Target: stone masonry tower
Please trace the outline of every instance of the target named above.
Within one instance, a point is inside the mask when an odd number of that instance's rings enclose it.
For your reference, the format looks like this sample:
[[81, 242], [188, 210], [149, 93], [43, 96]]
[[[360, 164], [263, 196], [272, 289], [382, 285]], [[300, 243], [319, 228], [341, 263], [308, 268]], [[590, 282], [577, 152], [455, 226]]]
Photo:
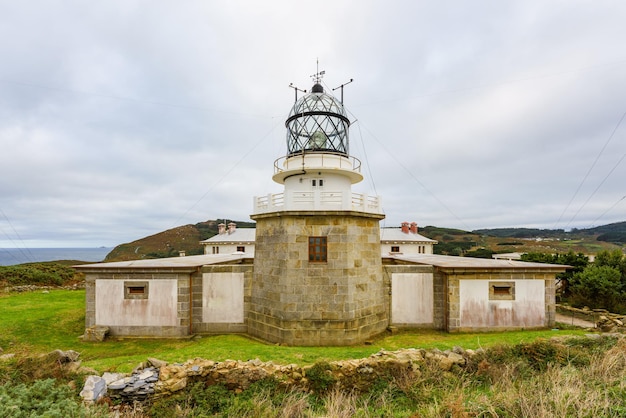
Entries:
[[351, 192], [351, 185], [362, 181], [360, 161], [349, 154], [349, 120], [341, 101], [325, 92], [320, 82], [322, 73], [317, 73], [310, 93], [296, 100], [286, 121], [287, 154], [275, 161], [273, 180], [284, 185], [284, 192], [255, 198], [252, 219], [256, 221], [256, 244], [248, 321], [248, 330], [250, 334], [272, 342], [293, 345], [349, 345], [359, 343], [385, 330], [388, 324], [388, 314], [382, 276], [379, 221], [384, 218], [379, 198]]

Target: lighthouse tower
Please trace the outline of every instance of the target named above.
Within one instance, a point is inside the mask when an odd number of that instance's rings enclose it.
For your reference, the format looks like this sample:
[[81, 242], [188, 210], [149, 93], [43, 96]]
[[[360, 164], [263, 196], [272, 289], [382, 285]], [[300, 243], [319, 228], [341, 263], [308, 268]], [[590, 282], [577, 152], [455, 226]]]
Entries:
[[322, 73], [317, 72], [311, 91], [296, 100], [285, 122], [287, 153], [275, 161], [273, 180], [285, 186], [283, 192], [254, 198], [254, 213], [250, 216], [256, 223], [254, 274], [250, 291], [248, 330], [250, 334], [272, 342], [294, 345], [348, 345], [362, 342], [384, 330], [389, 325], [382, 276], [379, 221], [384, 218], [379, 198], [352, 192], [351, 186], [363, 180], [360, 161], [349, 154], [349, 120], [341, 100], [325, 92], [320, 80]]

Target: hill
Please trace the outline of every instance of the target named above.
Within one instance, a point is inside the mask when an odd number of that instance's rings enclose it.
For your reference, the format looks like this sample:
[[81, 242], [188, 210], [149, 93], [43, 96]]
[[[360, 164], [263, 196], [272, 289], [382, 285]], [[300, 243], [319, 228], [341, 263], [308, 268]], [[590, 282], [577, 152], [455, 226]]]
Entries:
[[[198, 243], [217, 234], [218, 228], [218, 224], [223, 222], [227, 224], [232, 220], [209, 220], [194, 224], [190, 224], [174, 228], [146, 237], [131, 242], [118, 245], [107, 255], [104, 261], [108, 262], [113, 261], [121, 261], [151, 258], [160, 258], [178, 256], [179, 251], [185, 251], [186, 255], [195, 255], [203, 253], [203, 247]], [[238, 228], [247, 228], [254, 227], [255, 224], [251, 222], [234, 221]]]
[[565, 253], [572, 251], [576, 253], [595, 254], [602, 250], [610, 250], [623, 247], [626, 242], [626, 221], [593, 228], [585, 229], [574, 229], [568, 232], [561, 229], [503, 228], [485, 229], [466, 231], [430, 226], [422, 228], [419, 232], [429, 238], [438, 240], [439, 244], [434, 247], [435, 254], [460, 255], [490, 258], [492, 254], [517, 252]]
[[[609, 250], [623, 247], [626, 242], [626, 221], [587, 229], [574, 229], [568, 232], [561, 229], [503, 228], [483, 229], [471, 231], [432, 226], [427, 226], [420, 229], [420, 234], [440, 242], [434, 248], [435, 254], [459, 255], [490, 258], [494, 253], [525, 252], [563, 253], [571, 251], [576, 253], [593, 254], [605, 249]], [[180, 251], [185, 251], [187, 255], [203, 254], [203, 247], [198, 243], [217, 234], [217, 225], [222, 222], [228, 224], [232, 220], [208, 220], [203, 222], [176, 227], [150, 236], [116, 246], [106, 257], [104, 261], [120, 261], [149, 258], [159, 258], [177, 256]], [[256, 227], [254, 222], [234, 221], [238, 228]]]

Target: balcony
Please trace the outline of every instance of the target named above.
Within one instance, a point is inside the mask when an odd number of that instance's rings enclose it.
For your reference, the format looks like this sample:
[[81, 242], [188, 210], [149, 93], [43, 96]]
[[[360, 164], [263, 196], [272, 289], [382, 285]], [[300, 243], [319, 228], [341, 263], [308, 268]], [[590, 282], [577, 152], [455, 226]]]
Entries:
[[264, 196], [254, 197], [254, 205], [253, 214], [257, 214], [268, 213], [278, 211], [304, 210], [308, 211], [312, 210], [327, 211], [339, 210], [356, 211], [370, 213], [383, 214], [381, 200], [378, 196], [372, 196], [365, 194], [349, 192], [307, 191], [297, 191], [297, 192], [270, 194]]

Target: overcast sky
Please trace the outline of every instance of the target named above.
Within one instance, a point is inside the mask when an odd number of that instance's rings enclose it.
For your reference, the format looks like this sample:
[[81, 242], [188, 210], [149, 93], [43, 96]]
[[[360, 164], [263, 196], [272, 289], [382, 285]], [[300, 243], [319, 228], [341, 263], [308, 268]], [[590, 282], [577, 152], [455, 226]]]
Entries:
[[114, 246], [181, 225], [221, 218], [247, 221], [252, 211], [252, 197], [283, 190], [271, 180], [274, 160], [286, 154], [284, 121], [295, 99], [289, 83], [310, 90], [318, 58], [327, 91], [349, 80], [344, 102], [351, 118], [350, 152], [363, 162], [364, 182], [353, 186], [353, 191], [381, 195], [386, 216], [382, 226], [398, 226], [403, 221], [469, 230], [500, 227], [585, 228], [626, 220], [626, 121], [621, 121], [626, 111], [626, 1], [327, 1], [305, 2], [283, 1], [20, 1], [0, 0], [0, 247], [37, 247]]

